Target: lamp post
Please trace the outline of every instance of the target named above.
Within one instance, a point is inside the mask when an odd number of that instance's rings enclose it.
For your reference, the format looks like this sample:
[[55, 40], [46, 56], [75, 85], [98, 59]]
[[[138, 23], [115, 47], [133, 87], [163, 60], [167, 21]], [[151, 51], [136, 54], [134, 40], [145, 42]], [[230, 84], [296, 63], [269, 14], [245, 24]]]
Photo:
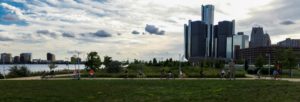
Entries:
[[270, 64], [271, 60], [270, 62], [271, 58], [270, 60], [271, 56], [271, 54], [269, 53], [265, 55], [269, 56], [268, 57], [268, 62], [269, 72], [268, 73], [270, 78], [271, 76], [270, 75], [271, 71], [270, 68], [271, 70]]

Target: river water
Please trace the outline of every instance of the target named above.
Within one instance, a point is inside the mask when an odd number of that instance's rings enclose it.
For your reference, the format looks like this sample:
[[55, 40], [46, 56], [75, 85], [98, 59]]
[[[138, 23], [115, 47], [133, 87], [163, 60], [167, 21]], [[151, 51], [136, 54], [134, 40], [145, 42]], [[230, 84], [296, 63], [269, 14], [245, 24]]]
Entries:
[[[5, 65], [0, 65], [0, 73], [3, 73], [4, 72], [4, 68], [5, 70], [6, 75], [9, 71], [10, 67], [17, 65], [18, 66], [23, 66], [23, 65], [27, 67], [31, 72], [44, 71], [50, 71], [49, 66], [48, 68], [48, 64], [12, 64], [8, 65], [4, 64]], [[73, 64], [69, 64], [69, 66], [65, 64], [56, 64], [57, 66], [58, 67], [54, 69], [55, 71], [60, 70], [68, 69], [73, 70], [75, 69], [75, 65]], [[80, 64], [79, 67], [80, 69], [84, 69], [86, 67], [82, 64]], [[78, 67], [78, 65], [76, 65], [76, 70]]]

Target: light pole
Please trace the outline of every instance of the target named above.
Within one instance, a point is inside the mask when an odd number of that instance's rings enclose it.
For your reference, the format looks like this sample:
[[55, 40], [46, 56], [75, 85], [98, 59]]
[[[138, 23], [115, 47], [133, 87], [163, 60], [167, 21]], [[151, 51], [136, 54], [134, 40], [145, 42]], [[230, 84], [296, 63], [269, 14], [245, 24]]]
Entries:
[[271, 54], [269, 53], [267, 54], [268, 58], [268, 63], [269, 71], [268, 75], [269, 73], [269, 77], [271, 77], [270, 74], [271, 73], [270, 70], [271, 69], [270, 64], [271, 60], [270, 62]]

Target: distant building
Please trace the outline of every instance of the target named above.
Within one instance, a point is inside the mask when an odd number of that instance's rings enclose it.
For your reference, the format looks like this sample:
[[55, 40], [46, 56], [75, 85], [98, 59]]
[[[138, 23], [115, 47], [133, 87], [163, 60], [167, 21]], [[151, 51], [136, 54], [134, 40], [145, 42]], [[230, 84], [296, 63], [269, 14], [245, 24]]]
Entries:
[[[216, 44], [217, 58], [225, 58], [227, 57], [227, 53], [226, 55], [228, 49], [232, 49], [232, 38], [234, 34], [235, 30], [234, 32], [234, 24], [235, 26], [234, 22], [236, 21], [221, 21], [223, 22], [219, 22], [218, 25], [215, 26], [215, 33], [216, 37], [217, 41], [216, 39]], [[232, 55], [228, 55], [230, 56]], [[230, 58], [232, 57], [228, 57]]]
[[13, 63], [16, 64], [20, 63], [20, 57], [19, 56], [15, 56], [13, 59]]
[[206, 42], [207, 26], [204, 22], [200, 21], [196, 21], [192, 22], [190, 19], [189, 24], [190, 25], [185, 25], [185, 50], [187, 60], [194, 59], [204, 58], [206, 54]]
[[300, 39], [293, 39], [287, 38], [286, 40], [278, 42], [277, 45], [283, 47], [300, 47]]
[[1, 62], [0, 63], [6, 63], [7, 64], [12, 63], [12, 55], [9, 53], [2, 53], [1, 56]]
[[21, 53], [20, 56], [20, 62], [23, 63], [31, 63], [32, 54], [30, 53]]
[[214, 26], [214, 9], [215, 9], [213, 5], [202, 5], [202, 22], [204, 22], [207, 26], [206, 31], [205, 29], [206, 33], [206, 44], [205, 42], [206, 46], [205, 47], [206, 49], [205, 53], [205, 57], [215, 57], [215, 45], [217, 45], [213, 43], [215, 43]]
[[50, 62], [55, 62], [55, 55], [51, 53], [47, 53], [47, 61]]
[[[264, 57], [265, 62], [268, 62], [269, 58], [269, 54], [270, 55], [270, 59], [271, 63], [275, 64], [275, 60], [276, 52], [280, 49], [288, 49], [288, 47], [272, 46], [269, 46], [265, 47], [258, 47], [252, 48], [240, 49], [239, 52], [239, 58], [246, 60], [250, 63], [248, 64], [254, 64], [257, 57], [261, 55], [262, 56]], [[300, 63], [300, 48], [292, 48], [294, 53], [296, 57], [297, 62]]]
[[271, 46], [271, 42], [270, 38], [268, 34], [264, 34], [263, 28], [261, 27], [253, 27], [252, 30], [251, 35], [250, 46], [251, 48], [258, 47], [262, 47]]
[[241, 49], [249, 48], [249, 37], [248, 35], [244, 35], [244, 33], [242, 32], [238, 32], [237, 34], [233, 36], [233, 49], [234, 47], [233, 54], [234, 56], [233, 57], [234, 59], [238, 59], [238, 54], [237, 56], [238, 52], [235, 51], [239, 51], [237, 50]]

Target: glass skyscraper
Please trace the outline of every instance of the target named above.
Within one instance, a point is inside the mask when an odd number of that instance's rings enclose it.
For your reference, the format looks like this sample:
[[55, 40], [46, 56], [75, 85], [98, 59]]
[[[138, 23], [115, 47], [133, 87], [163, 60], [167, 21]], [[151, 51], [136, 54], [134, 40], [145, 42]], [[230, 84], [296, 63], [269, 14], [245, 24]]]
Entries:
[[207, 31], [206, 46], [206, 57], [215, 57], [214, 37], [214, 6], [212, 5], [202, 5], [202, 20], [206, 25], [207, 23], [208, 28], [207, 26]]

